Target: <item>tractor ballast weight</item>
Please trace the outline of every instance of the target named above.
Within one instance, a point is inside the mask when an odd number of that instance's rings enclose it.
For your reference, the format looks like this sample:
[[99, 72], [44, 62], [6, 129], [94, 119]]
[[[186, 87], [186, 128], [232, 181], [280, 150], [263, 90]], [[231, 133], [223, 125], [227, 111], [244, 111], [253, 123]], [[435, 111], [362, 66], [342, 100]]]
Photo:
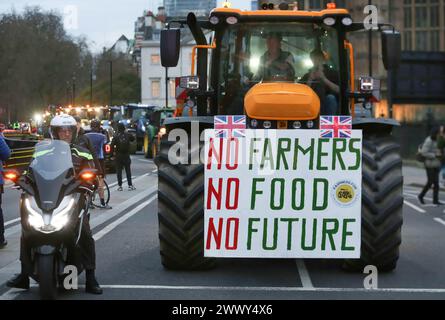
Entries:
[[[346, 46], [343, 50], [343, 43], [347, 42], [347, 33], [366, 29], [363, 23], [349, 23], [350, 14], [344, 9], [325, 10], [318, 12], [292, 11], [261, 11], [245, 12], [229, 9], [216, 9], [211, 14], [209, 21], [198, 21], [192, 12], [180, 25], [188, 25], [198, 45], [208, 45], [201, 26], [215, 31], [215, 48], [212, 53], [210, 81], [207, 81], [207, 64], [208, 49], [198, 49], [198, 63], [199, 89], [192, 90], [191, 98], [196, 98], [198, 116], [167, 119], [164, 124], [168, 133], [176, 129], [183, 129], [192, 134], [193, 127], [198, 135], [204, 130], [213, 128], [213, 117], [219, 113], [221, 101], [219, 72], [226, 70], [221, 65], [221, 42], [227, 31], [233, 24], [264, 23], [268, 26], [274, 23], [289, 23], [296, 22], [323, 25], [325, 19], [334, 17], [338, 21], [344, 21], [343, 25], [336, 25], [339, 46], [340, 90], [340, 115], [353, 115], [353, 128], [363, 130], [362, 183], [362, 235], [361, 258], [356, 260], [345, 260], [344, 268], [362, 271], [365, 265], [374, 265], [381, 271], [389, 271], [395, 269], [398, 261], [401, 238], [403, 195], [402, 161], [399, 152], [399, 147], [392, 137], [392, 129], [400, 124], [392, 119], [378, 119], [371, 116], [355, 117], [354, 106], [350, 102], [358, 98], [368, 102], [369, 92], [354, 92], [354, 80], [348, 71], [353, 62], [349, 61]], [[168, 134], [161, 140], [160, 151], [155, 161], [158, 166], [159, 182], [158, 196], [159, 202], [159, 233], [162, 264], [169, 269], [185, 269], [192, 270], [212, 268], [215, 264], [215, 258], [204, 258], [204, 164], [171, 164], [169, 160], [169, 152], [176, 142], [168, 140]], [[384, 32], [382, 43], [385, 66], [389, 69], [397, 69], [400, 52], [400, 35], [393, 30]], [[203, 142], [193, 146], [188, 140], [188, 160], [202, 149]], [[180, 51], [176, 43], [167, 48], [170, 52]], [[273, 121], [279, 120], [279, 114], [269, 119]], [[387, 25], [378, 25], [382, 32]], [[241, 107], [241, 115], [247, 111]], [[211, 89], [206, 88], [209, 82]]]

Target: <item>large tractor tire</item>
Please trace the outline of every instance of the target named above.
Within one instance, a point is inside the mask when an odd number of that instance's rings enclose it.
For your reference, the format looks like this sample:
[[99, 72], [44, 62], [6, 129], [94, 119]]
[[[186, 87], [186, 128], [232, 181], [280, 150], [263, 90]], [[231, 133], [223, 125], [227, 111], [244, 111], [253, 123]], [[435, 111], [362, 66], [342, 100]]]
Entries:
[[[215, 259], [204, 258], [204, 164], [192, 164], [186, 165], [182, 164], [172, 165], [168, 158], [168, 153], [173, 143], [164, 138], [161, 142], [160, 151], [155, 161], [158, 167], [158, 208], [160, 251], [162, 264], [165, 268], [175, 270], [203, 270], [212, 268], [215, 264]], [[191, 150], [189, 148], [188, 157], [190, 159]]]
[[401, 147], [388, 135], [366, 134], [364, 131], [363, 146], [363, 155], [362, 210], [362, 227], [361, 258], [357, 260], [345, 260], [344, 266], [346, 270], [362, 272], [367, 265], [373, 265], [381, 272], [389, 272], [396, 268], [399, 257], [399, 248], [401, 244], [401, 233], [403, 221], [403, 187], [402, 162], [399, 152]]

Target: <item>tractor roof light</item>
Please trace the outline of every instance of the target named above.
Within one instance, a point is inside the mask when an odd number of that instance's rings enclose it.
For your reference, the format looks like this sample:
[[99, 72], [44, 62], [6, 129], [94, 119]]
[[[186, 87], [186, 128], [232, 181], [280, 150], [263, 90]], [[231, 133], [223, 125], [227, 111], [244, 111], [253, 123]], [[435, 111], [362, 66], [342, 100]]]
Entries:
[[219, 19], [217, 16], [211, 16], [209, 20], [212, 25], [216, 25], [218, 24], [220, 20]]
[[227, 24], [232, 25], [234, 25], [238, 23], [238, 19], [235, 17], [232, 16], [227, 18], [226, 19]]
[[344, 17], [342, 20], [342, 24], [346, 26], [348, 26], [352, 25], [353, 21], [350, 17]]
[[332, 17], [326, 17], [328, 18], [324, 18], [323, 23], [328, 26], [332, 26], [335, 25], [336, 21], [336, 19]]
[[334, 2], [330, 2], [328, 3], [327, 4], [327, 9], [331, 10], [336, 9], [336, 3]]

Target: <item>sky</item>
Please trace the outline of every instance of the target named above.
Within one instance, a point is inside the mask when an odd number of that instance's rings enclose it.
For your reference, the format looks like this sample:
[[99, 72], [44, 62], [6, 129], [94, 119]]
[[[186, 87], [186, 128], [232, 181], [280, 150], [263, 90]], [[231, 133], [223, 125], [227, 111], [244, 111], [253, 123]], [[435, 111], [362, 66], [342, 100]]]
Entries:
[[[91, 49], [95, 52], [101, 51], [103, 47], [110, 48], [123, 33], [130, 39], [134, 37], [134, 23], [138, 17], [142, 15], [144, 10], [149, 10], [156, 11], [157, 7], [163, 4], [163, 0], [0, 0], [0, 14], [8, 13], [14, 10], [19, 13], [27, 6], [39, 6], [45, 10], [56, 10], [60, 12], [64, 18], [65, 27], [70, 35], [75, 36], [85, 36]], [[247, 9], [250, 7], [250, 0], [231, 0], [234, 8]], [[220, 5], [224, 0], [218, 0]]]

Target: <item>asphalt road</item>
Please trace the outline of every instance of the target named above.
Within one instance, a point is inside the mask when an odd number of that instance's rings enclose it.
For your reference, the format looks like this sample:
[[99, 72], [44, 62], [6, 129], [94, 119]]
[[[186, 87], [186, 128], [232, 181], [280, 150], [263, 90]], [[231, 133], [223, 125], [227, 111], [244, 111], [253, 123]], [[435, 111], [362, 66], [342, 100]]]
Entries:
[[[204, 272], [165, 271], [160, 263], [158, 233], [156, 189], [157, 179], [155, 164], [139, 155], [133, 158], [133, 173], [137, 190], [133, 192], [118, 192], [113, 187], [112, 200], [113, 210], [107, 211], [96, 210], [92, 216], [92, 224], [96, 240], [98, 278], [104, 289], [104, 294], [100, 296], [87, 295], [82, 289], [60, 295], [59, 299], [177, 299], [181, 300], [220, 299], [382, 299], [445, 299], [445, 229], [445, 207], [419, 206], [415, 197], [420, 189], [405, 185], [405, 196], [403, 238], [400, 261], [396, 272], [378, 275], [378, 289], [366, 290], [363, 284], [366, 275], [342, 272], [340, 261], [324, 260], [282, 260], [238, 259], [220, 260], [216, 269]], [[39, 299], [38, 288], [34, 285], [28, 292], [6, 288], [4, 282], [19, 270], [18, 256], [19, 228], [18, 221], [7, 224], [18, 217], [17, 192], [8, 188], [4, 197], [4, 207], [7, 225], [8, 248], [0, 251], [0, 299]], [[113, 185], [116, 180], [115, 175], [110, 175], [106, 180]], [[80, 284], [85, 280], [81, 275]]]

